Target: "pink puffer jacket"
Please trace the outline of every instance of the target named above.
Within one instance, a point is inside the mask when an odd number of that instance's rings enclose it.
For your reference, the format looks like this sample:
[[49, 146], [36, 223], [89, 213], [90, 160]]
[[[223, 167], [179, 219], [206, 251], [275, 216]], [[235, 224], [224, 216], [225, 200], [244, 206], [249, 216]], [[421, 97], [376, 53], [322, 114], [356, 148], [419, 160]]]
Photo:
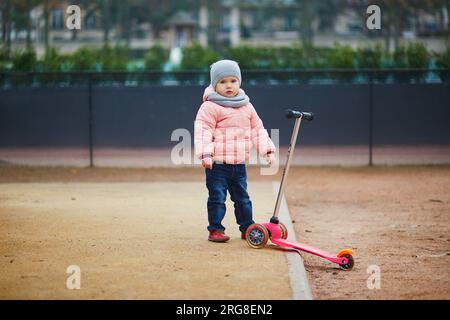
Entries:
[[264, 127], [262, 122], [252, 104], [250, 103], [244, 106], [236, 108], [230, 107], [224, 107], [213, 102], [207, 100], [206, 96], [214, 90], [211, 85], [205, 89], [203, 97], [203, 103], [200, 107], [196, 117], [194, 134], [195, 154], [200, 159], [204, 156], [210, 154], [214, 160], [231, 164], [238, 164], [249, 160], [249, 152], [252, 145], [256, 147], [257, 152], [261, 155], [265, 155], [270, 151], [275, 153], [275, 146]]

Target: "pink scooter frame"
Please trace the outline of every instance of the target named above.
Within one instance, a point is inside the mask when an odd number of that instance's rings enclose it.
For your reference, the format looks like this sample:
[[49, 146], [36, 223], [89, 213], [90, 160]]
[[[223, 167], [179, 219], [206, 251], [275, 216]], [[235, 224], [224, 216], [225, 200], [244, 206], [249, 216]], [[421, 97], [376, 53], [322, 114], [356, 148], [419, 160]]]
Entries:
[[280, 208], [286, 180], [289, 170], [302, 118], [309, 121], [313, 120], [313, 114], [308, 112], [302, 112], [290, 110], [286, 110], [286, 117], [296, 119], [288, 152], [286, 165], [284, 169], [282, 178], [273, 215], [269, 223], [253, 224], [249, 226], [246, 232], [247, 243], [253, 248], [263, 248], [269, 239], [274, 244], [281, 247], [292, 248], [312, 254], [328, 260], [339, 265], [344, 269], [350, 270], [354, 267], [353, 251], [350, 249], [342, 249], [337, 255], [333, 255], [320, 249], [308, 245], [287, 240], [287, 229], [278, 219], [278, 215]]

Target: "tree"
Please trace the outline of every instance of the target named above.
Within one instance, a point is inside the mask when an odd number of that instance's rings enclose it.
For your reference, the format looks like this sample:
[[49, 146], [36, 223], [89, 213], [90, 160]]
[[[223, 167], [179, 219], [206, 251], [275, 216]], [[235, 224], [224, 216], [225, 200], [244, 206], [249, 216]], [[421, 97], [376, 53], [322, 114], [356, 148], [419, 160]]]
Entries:
[[49, 48], [49, 14], [50, 6], [49, 1], [51, 0], [43, 0], [43, 8], [44, 28], [44, 43], [45, 51], [47, 52]]
[[325, 0], [321, 1], [307, 0], [296, 0], [295, 4], [298, 12], [299, 25], [300, 29], [300, 37], [304, 47], [309, 47], [313, 44], [314, 32], [314, 23], [318, 23], [317, 27], [328, 28], [334, 24], [338, 7], [336, 0]]
[[[450, 0], [434, 0], [432, 1], [427, 1], [423, 9], [427, 12], [433, 14], [437, 14], [439, 17], [439, 27], [443, 34], [447, 39], [450, 45]], [[447, 24], [445, 24], [445, 14], [447, 17]]]
[[110, 32], [111, 26], [111, 13], [110, 6], [109, 4], [110, 0], [100, 0], [101, 10], [101, 23], [103, 31], [103, 41], [106, 45], [109, 41]]
[[33, 4], [37, 3], [36, 1], [28, 0], [26, 0], [25, 2], [26, 24], [26, 45], [28, 50], [30, 50], [31, 46], [31, 32], [32, 24], [30, 14], [31, 9], [33, 5]]
[[12, 9], [11, 0], [6, 0], [2, 2], [1, 13], [2, 11], [2, 41], [5, 45], [5, 54], [6, 58], [10, 58], [11, 42], [11, 25], [12, 25], [11, 21]]
[[[413, 19], [416, 26], [418, 21], [418, 16], [420, 12], [425, 12], [442, 15], [442, 10], [444, 7], [448, 11], [450, 1], [446, 0], [378, 0], [376, 1], [369, 1], [369, 4], [365, 1], [359, 1], [359, 7], [375, 4], [379, 6], [381, 10], [382, 24], [381, 32], [385, 40], [385, 49], [388, 51], [396, 50], [399, 46], [400, 39], [409, 19]], [[395, 47], [391, 48], [391, 43], [393, 41]]]

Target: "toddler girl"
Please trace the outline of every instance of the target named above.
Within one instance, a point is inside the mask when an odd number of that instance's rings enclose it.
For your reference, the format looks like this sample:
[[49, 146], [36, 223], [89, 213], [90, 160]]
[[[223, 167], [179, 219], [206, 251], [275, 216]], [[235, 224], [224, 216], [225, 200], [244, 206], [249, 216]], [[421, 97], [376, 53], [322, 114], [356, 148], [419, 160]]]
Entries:
[[221, 224], [226, 212], [225, 200], [228, 191], [234, 204], [236, 220], [244, 240], [247, 227], [254, 223], [252, 216], [252, 204], [247, 189], [246, 167], [245, 162], [249, 160], [249, 152], [251, 145], [255, 146], [258, 153], [264, 156], [270, 165], [275, 162], [275, 146], [271, 140], [249, 98], [240, 87], [242, 78], [239, 66], [234, 60], [220, 60], [211, 65], [210, 76], [211, 84], [204, 90], [203, 102], [198, 111], [195, 122], [194, 142], [196, 156], [200, 159], [206, 175], [206, 184], [209, 194], [207, 203], [208, 219], [209, 241], [218, 242], [226, 242], [230, 237], [224, 234], [225, 227]]

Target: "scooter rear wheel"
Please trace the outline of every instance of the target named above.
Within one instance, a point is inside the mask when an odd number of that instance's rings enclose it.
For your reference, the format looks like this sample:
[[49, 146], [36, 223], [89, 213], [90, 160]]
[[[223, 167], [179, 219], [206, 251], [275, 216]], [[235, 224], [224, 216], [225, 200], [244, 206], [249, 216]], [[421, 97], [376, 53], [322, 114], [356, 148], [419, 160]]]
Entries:
[[353, 268], [354, 264], [354, 259], [352, 255], [347, 253], [348, 254], [344, 254], [341, 256], [339, 257], [343, 257], [342, 256], [348, 259], [348, 260], [347, 264], [340, 264], [341, 268], [345, 269], [346, 270], [351, 270]]
[[259, 249], [265, 247], [269, 238], [269, 233], [267, 229], [264, 225], [258, 224], [253, 224], [248, 227], [248, 228], [246, 232], [246, 237], [248, 245], [253, 248]]

